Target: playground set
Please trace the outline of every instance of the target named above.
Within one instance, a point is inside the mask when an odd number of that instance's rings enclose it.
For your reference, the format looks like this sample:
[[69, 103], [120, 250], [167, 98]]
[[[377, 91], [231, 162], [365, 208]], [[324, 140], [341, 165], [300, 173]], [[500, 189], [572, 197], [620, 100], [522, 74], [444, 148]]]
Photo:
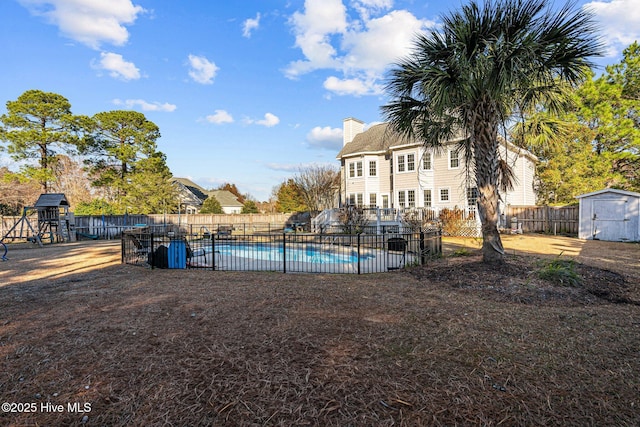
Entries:
[[[7, 261], [7, 247], [4, 241], [9, 240], [25, 239], [43, 248], [44, 243], [55, 243], [72, 241], [76, 241], [74, 214], [69, 211], [69, 203], [64, 194], [60, 193], [48, 193], [41, 194], [34, 206], [30, 206], [24, 207], [22, 215], [19, 219], [0, 240], [0, 252], [4, 252], [1, 257], [2, 261]], [[33, 215], [37, 211], [37, 224], [33, 225], [30, 219]]]

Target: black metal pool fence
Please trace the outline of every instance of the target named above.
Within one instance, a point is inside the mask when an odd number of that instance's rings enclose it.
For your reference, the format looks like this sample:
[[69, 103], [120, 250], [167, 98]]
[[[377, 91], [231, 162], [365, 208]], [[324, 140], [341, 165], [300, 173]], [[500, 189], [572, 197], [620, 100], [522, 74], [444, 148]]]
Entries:
[[321, 234], [288, 232], [273, 234], [234, 235], [230, 229], [228, 233], [162, 234], [138, 228], [124, 231], [121, 242], [123, 263], [154, 268], [185, 269], [202, 269], [226, 271], [267, 271], [321, 273], [345, 273], [358, 274], [382, 272], [400, 269], [409, 266], [422, 265], [432, 258], [440, 256], [442, 252], [441, 229], [418, 230], [399, 233], [369, 234]]

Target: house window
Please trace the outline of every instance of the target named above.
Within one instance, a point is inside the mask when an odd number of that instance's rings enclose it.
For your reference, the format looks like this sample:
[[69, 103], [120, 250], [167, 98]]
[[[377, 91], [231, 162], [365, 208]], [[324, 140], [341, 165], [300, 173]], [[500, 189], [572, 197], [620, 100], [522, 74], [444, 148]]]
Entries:
[[355, 206], [356, 201], [356, 197], [355, 194], [350, 194], [349, 196], [349, 200], [348, 204], [352, 206]]
[[349, 177], [351, 178], [355, 177], [355, 165], [354, 163], [350, 163], [349, 166]]
[[369, 161], [369, 176], [373, 176], [371, 177], [377, 176], [377, 162], [375, 161]]
[[361, 161], [359, 162], [357, 162], [357, 175], [358, 177], [362, 177], [363, 175], [363, 165]]
[[397, 157], [397, 172], [404, 172], [405, 170], [405, 156], [403, 155]]
[[431, 153], [424, 153], [423, 158], [423, 169], [426, 170], [432, 170], [432, 160]]
[[459, 155], [459, 151], [457, 150], [450, 150], [449, 153], [449, 165], [451, 169], [454, 169], [459, 168], [460, 162]]
[[369, 196], [369, 203], [370, 207], [376, 207], [377, 205], [377, 194], [375, 193], [370, 193]]
[[382, 195], [382, 208], [386, 209], [389, 208], [389, 200], [388, 195]]
[[424, 190], [424, 207], [432, 207], [432, 193], [430, 189], [426, 190]]
[[408, 206], [410, 207], [414, 207], [416, 206], [415, 201], [415, 191], [413, 190], [408, 190], [407, 192]]
[[468, 205], [474, 207], [476, 206], [478, 198], [478, 191], [477, 187], [472, 187], [474, 188], [468, 188], [467, 191], [467, 197]]
[[399, 191], [398, 194], [398, 204], [400, 208], [404, 208], [406, 205], [405, 192], [403, 191]]
[[407, 170], [410, 171], [414, 171], [415, 169], [415, 154], [408, 154], [407, 157]]
[[449, 189], [447, 188], [441, 188], [440, 191], [440, 202], [449, 202], [450, 195], [449, 194]]

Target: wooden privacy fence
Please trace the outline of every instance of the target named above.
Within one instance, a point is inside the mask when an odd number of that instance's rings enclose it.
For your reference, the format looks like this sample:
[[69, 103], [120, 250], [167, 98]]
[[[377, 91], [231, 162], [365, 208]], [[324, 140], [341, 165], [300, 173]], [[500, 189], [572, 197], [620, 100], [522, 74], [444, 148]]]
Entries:
[[547, 206], [515, 206], [509, 205], [504, 213], [507, 228], [512, 224], [513, 217], [517, 219], [517, 224], [521, 224], [522, 231], [526, 233], [531, 232], [540, 232], [554, 234], [563, 234], [578, 235], [579, 211], [579, 206], [563, 206], [559, 207]]
[[156, 215], [116, 215], [94, 216], [81, 216], [75, 218], [75, 227], [80, 238], [85, 237], [99, 236], [106, 239], [118, 238], [123, 230], [134, 227], [146, 226], [153, 232], [163, 232], [200, 233], [205, 232], [216, 233], [221, 226], [244, 234], [265, 231], [282, 230], [288, 222], [292, 220], [293, 214], [245, 214], [239, 215], [217, 214], [158, 214]]
[[[243, 214], [239, 215], [217, 214], [195, 214], [113, 215], [75, 216], [74, 221], [74, 229], [79, 239], [88, 238], [113, 239], [120, 238], [122, 231], [134, 227], [145, 226], [156, 232], [165, 232], [169, 231], [189, 233], [202, 231], [206, 228], [209, 232], [216, 232], [219, 226], [223, 226], [243, 234], [258, 232], [283, 230], [286, 224], [297, 221], [296, 214], [281, 214]], [[0, 218], [0, 239], [6, 234], [21, 217], [17, 216], [5, 216]], [[37, 215], [29, 218], [32, 225], [37, 231]], [[12, 235], [16, 236], [19, 230], [15, 230]]]
[[[148, 226], [153, 232], [180, 231], [187, 233], [202, 232], [201, 228], [206, 228], [213, 233], [221, 226], [233, 228], [239, 234], [248, 234], [264, 232], [276, 232], [282, 230], [286, 224], [301, 223], [308, 223], [308, 218], [304, 219], [294, 214], [241, 214], [237, 215], [219, 214], [115, 215], [79, 216], [75, 217], [75, 230], [80, 238], [93, 238], [110, 239], [119, 238], [123, 230], [140, 225]], [[554, 234], [578, 235], [579, 206], [558, 207], [544, 206], [507, 206], [500, 221], [504, 229], [512, 227], [512, 219], [516, 218], [516, 224], [526, 233], [540, 232]], [[21, 217], [15, 216], [0, 217], [0, 238], [2, 238]], [[29, 218], [33, 226], [37, 228], [37, 215]]]

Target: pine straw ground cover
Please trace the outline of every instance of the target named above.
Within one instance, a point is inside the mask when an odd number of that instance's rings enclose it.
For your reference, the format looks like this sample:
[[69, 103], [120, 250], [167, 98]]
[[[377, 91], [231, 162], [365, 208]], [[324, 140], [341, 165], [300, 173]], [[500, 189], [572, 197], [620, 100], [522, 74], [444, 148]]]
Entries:
[[[69, 246], [58, 249], [10, 250], [10, 261], [0, 264], [0, 402], [29, 403], [30, 412], [0, 412], [0, 425], [23, 426], [89, 425], [260, 426], [320, 425], [324, 426], [525, 425], [639, 425], [640, 413], [640, 245], [596, 243], [593, 259], [578, 250], [574, 259], [611, 267], [604, 269], [578, 262], [575, 267], [583, 282], [572, 286], [542, 280], [538, 273], [546, 261], [511, 249], [503, 269], [485, 267], [473, 248], [449, 247], [447, 256], [422, 267], [391, 273], [360, 276], [153, 270], [118, 264], [119, 245]], [[66, 405], [90, 403], [90, 412], [81, 413]], [[626, 257], [627, 262], [615, 264], [615, 254]], [[45, 409], [63, 405], [61, 413]]]

